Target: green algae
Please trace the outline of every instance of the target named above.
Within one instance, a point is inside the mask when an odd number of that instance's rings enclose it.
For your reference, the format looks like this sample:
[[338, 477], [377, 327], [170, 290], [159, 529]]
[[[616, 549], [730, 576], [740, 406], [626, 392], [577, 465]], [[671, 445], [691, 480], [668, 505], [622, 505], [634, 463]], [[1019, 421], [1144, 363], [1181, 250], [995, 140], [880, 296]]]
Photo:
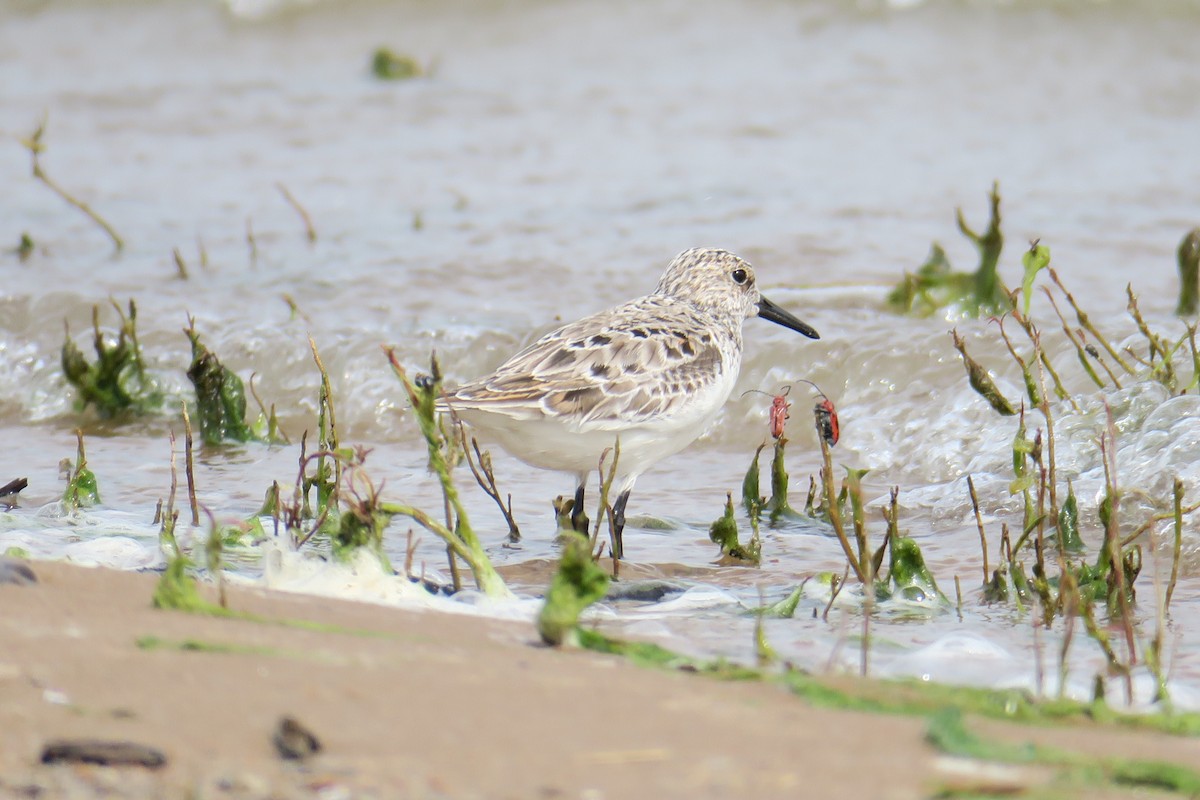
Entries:
[[218, 642], [189, 638], [178, 640], [165, 639], [154, 635], [148, 635], [136, 638], [135, 644], [139, 649], [147, 651], [169, 651], [262, 656], [280, 656], [291, 655], [275, 648], [235, 643]]
[[416, 59], [408, 55], [400, 54], [385, 46], [375, 48], [371, 58], [371, 72], [377, 79], [389, 81], [405, 80], [419, 77], [424, 74], [424, 70]]
[[710, 540], [719, 546], [722, 556], [737, 562], [743, 562], [758, 565], [761, 560], [761, 542], [757, 535], [757, 531], [745, 545], [740, 543], [738, 527], [734, 511], [731, 494], [727, 494], [727, 501], [722, 515], [710, 525], [709, 536]]
[[989, 218], [987, 228], [979, 234], [967, 224], [961, 209], [956, 210], [956, 223], [961, 234], [975, 246], [979, 253], [979, 264], [973, 273], [954, 271], [942, 247], [935, 242], [924, 264], [915, 273], [906, 273], [900, 283], [887, 297], [888, 307], [899, 313], [929, 316], [952, 305], [967, 316], [978, 317], [1004, 313], [1010, 306], [1009, 296], [998, 275], [998, 264], [1003, 245], [998, 184], [994, 184], [989, 194]]
[[759, 609], [755, 612], [761, 616], [776, 618], [785, 618], [789, 619], [793, 617], [802, 598], [805, 584], [801, 583], [790, 592], [785, 598], [771, 605]]
[[1038, 273], [1050, 266], [1050, 253], [1049, 248], [1035, 241], [1022, 257], [1023, 274], [1021, 294], [1022, 298], [1022, 316], [1029, 317], [1033, 291], [1033, 283]]
[[1194, 228], [1186, 234], [1180, 243], [1177, 252], [1178, 267], [1180, 278], [1180, 289], [1176, 312], [1177, 316], [1195, 316], [1200, 308], [1200, 228]]
[[11, 252], [16, 255], [19, 261], [23, 263], [29, 259], [35, 251], [36, 245], [31, 235], [27, 232], [21, 232], [19, 239], [18, 244]]
[[578, 620], [582, 612], [606, 594], [610, 581], [609, 575], [592, 559], [591, 544], [587, 537], [574, 531], [565, 531], [562, 535], [563, 546], [559, 566], [547, 591], [546, 596], [537, 620], [537, 629], [544, 643], [554, 646], [578, 643]]
[[1059, 768], [1061, 777], [1077, 785], [1099, 787], [1104, 785], [1152, 789], [1194, 797], [1200, 794], [1200, 772], [1171, 762], [1090, 756], [1026, 742], [1016, 743], [984, 739], [968, 730], [961, 709], [946, 706], [929, 716], [926, 740], [939, 751], [951, 755], [979, 760], [1012, 764], [1034, 764]]
[[160, 409], [164, 395], [146, 372], [137, 335], [137, 305], [130, 299], [127, 315], [115, 301], [110, 301], [120, 320], [114, 342], [101, 330], [99, 306], [93, 306], [93, 345], [95, 360], [90, 363], [73, 341], [68, 327], [61, 351], [61, 364], [64, 376], [77, 393], [75, 407], [80, 412], [93, 407], [102, 418], [113, 418], [124, 414], [141, 415]]
[[412, 380], [397, 358], [393, 349], [385, 348], [385, 354], [394, 373], [402, 384], [427, 447], [430, 469], [438, 478], [447, 507], [455, 518], [443, 524], [433, 519], [431, 515], [411, 505], [392, 502], [380, 503], [379, 509], [386, 513], [407, 516], [445, 541], [453, 555], [463, 559], [471, 568], [477, 587], [489, 597], [511, 597], [511, 592], [492, 564], [472, 527], [451, 475], [451, 466], [448, 456], [456, 440], [446, 434], [437, 414], [437, 401], [442, 395], [442, 375], [435, 358], [431, 358], [430, 374]]
[[100, 498], [97, 478], [87, 464], [83, 433], [77, 429], [77, 456], [73, 465], [67, 460], [63, 460], [67, 471], [67, 483], [61, 499], [61, 505], [64, 511], [70, 512], [100, 504]]
[[211, 603], [201, 595], [195, 578], [187, 573], [189, 562], [183, 555], [177, 555], [168, 561], [166, 569], [156, 585], [152, 598], [152, 605], [157, 609], [181, 611], [211, 616], [235, 616], [234, 612], [217, 604]]
[[1064, 699], [1038, 699], [1027, 691], [954, 686], [915, 679], [874, 680], [817, 676], [797, 670], [770, 671], [732, 664], [722, 659], [708, 659], [685, 656], [653, 643], [622, 641], [585, 628], [579, 632], [580, 647], [599, 653], [619, 656], [641, 667], [686, 671], [724, 679], [749, 680], [780, 684], [805, 701], [820, 707], [888, 714], [929, 717], [947, 707], [988, 718], [1046, 726], [1069, 724], [1106, 725], [1135, 730], [1154, 731], [1177, 736], [1200, 737], [1200, 714], [1174, 711], [1143, 714], [1123, 714], [1102, 703], [1085, 703]]
[[969, 385], [982, 397], [1000, 414], [1004, 416], [1011, 416], [1016, 414], [1017, 410], [1014, 406], [997, 387], [985, 368], [968, 354], [965, 341], [958, 334], [956, 329], [951, 332], [954, 345], [961, 355], [967, 373]]
[[195, 319], [189, 317], [189, 326], [184, 331], [191, 343], [192, 359], [187, 374], [195, 389], [197, 404], [196, 416], [199, 422], [201, 436], [206, 444], [213, 445], [228, 441], [247, 442], [257, 438], [251, 426], [246, 423], [246, 401], [244, 385], [240, 378], [221, 363], [217, 356], [204, 345], [195, 327]]
[[906, 537], [892, 537], [889, 545], [890, 559], [889, 572], [886, 584], [881, 581], [876, 583], [878, 588], [882, 583], [886, 588], [887, 597], [903, 599], [912, 602], [927, 602], [931, 600], [948, 607], [950, 602], [938, 588], [936, 581], [924, 561], [920, 548], [913, 539]]

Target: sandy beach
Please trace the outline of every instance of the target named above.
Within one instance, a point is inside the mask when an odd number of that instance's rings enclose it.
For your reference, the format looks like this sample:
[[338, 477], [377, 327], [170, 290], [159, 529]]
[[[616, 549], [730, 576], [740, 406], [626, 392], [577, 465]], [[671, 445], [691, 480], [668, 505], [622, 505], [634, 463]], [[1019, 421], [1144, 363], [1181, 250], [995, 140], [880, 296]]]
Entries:
[[[979, 765], [945, 758], [924, 742], [924, 719], [816, 709], [775, 685], [722, 682], [694, 674], [640, 668], [614, 657], [544, 648], [531, 626], [241, 588], [230, 589], [230, 607], [259, 616], [261, 621], [216, 618], [155, 610], [149, 602], [157, 576], [34, 561], [38, 583], [0, 586], [0, 797], [450, 797], [454, 798], [795, 797], [918, 798], [960, 782], [1024, 786], [1049, 780], [1049, 773], [1003, 768], [993, 780]], [[1036, 741], [1088, 752], [1194, 763], [1200, 746], [1189, 740], [1151, 734], [1076, 728], [1030, 728], [978, 721], [980, 731], [1011, 741]], [[39, 764], [46, 742], [64, 738], [119, 740], [156, 748], [168, 759], [162, 768]], [[284, 761], [271, 741], [284, 716], [294, 717], [318, 738], [322, 751], [303, 761]]]

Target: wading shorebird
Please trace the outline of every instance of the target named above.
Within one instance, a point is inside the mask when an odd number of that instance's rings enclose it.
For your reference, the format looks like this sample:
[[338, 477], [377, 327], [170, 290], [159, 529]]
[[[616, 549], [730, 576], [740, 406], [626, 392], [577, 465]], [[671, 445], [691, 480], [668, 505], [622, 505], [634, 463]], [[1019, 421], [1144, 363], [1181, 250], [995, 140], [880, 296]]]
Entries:
[[620, 443], [614, 485], [619, 492], [613, 507], [613, 557], [623, 558], [622, 535], [628, 498], [639, 476], [660, 460], [685, 448], [704, 432], [731, 394], [740, 370], [743, 349], [742, 328], [745, 319], [758, 316], [818, 340], [817, 330], [759, 294], [752, 265], [726, 250], [697, 248], [681, 252], [670, 264], [652, 293], [568, 324], [545, 335], [501, 364], [495, 371], [446, 394], [446, 406], [521, 461], [539, 468], [574, 473], [577, 479], [572, 516], [573, 528], [588, 533], [583, 507], [585, 484], [606, 449]]

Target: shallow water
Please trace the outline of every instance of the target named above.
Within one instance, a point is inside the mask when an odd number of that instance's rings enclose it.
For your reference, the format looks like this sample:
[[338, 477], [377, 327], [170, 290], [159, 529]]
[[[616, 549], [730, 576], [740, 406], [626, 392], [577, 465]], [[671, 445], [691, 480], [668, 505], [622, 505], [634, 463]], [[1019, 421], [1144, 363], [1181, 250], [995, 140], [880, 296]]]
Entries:
[[[974, 268], [974, 250], [954, 231], [954, 208], [982, 227], [988, 186], [999, 178], [1004, 199], [1005, 273], [1016, 284], [1022, 243], [1038, 236], [1053, 249], [1055, 267], [1093, 317], [1119, 337], [1130, 336], [1123, 286], [1132, 280], [1152, 323], [1174, 332], [1175, 245], [1196, 220], [1200, 10], [1189, 4], [991, 4], [689, 3], [665, 1], [621, 4], [305, 3], [259, 14], [252, 3], [24, 2], [0, 8], [1, 245], [29, 232], [39, 246], [25, 264], [9, 253], [0, 262], [0, 478], [29, 477], [21, 508], [0, 516], [0, 549], [19, 545], [35, 555], [138, 568], [160, 564], [152, 511], [169, 489], [171, 413], [117, 426], [76, 414], [58, 367], [64, 320], [86, 350], [93, 304], [136, 299], [147, 362], [172, 398], [187, 397], [187, 316], [226, 364], [254, 383], [294, 438], [315, 426], [317, 376], [305, 337], [316, 340], [333, 383], [342, 441], [373, 447], [367, 466], [388, 495], [440, 508], [417, 434], [378, 346], [385, 342], [417, 368], [435, 348], [451, 382], [478, 376], [548, 327], [648, 291], [675, 252], [698, 244], [728, 247], [754, 262], [767, 295], [822, 331], [819, 343], [752, 319], [740, 385], [712, 432], [641, 479], [629, 511], [674, 521], [675, 530], [627, 530], [631, 575], [668, 577], [682, 587], [659, 602], [619, 601], [596, 613], [604, 624], [695, 651], [751, 658], [752, 605], [779, 598], [807, 576], [844, 565], [835, 541], [817, 524], [766, 532], [761, 570], [716, 568], [707, 530], [765, 434], [765, 397], [740, 393], [813, 379], [838, 403], [843, 431], [835, 461], [866, 468], [872, 500], [900, 485], [903, 529], [917, 538], [945, 591], [959, 575], [967, 597], [963, 614], [887, 610], [875, 621], [872, 672], [1033, 687], [1039, 651], [1051, 676], [1060, 630], [1035, 632], [1026, 614], [977, 604], [978, 544], [964, 477], [975, 476], [994, 543], [1001, 520], [1018, 524], [1018, 501], [1008, 495], [1013, 421], [997, 418], [967, 386], [944, 319], [900, 319], [883, 310], [885, 291], [939, 239], [959, 269]], [[1060, 461], [1076, 486], [1092, 543], [1103, 475], [1096, 443], [1106, 399], [1117, 419], [1126, 529], [1165, 506], [1175, 474], [1198, 496], [1194, 397], [1170, 400], [1152, 383], [1098, 394], [1077, 370], [1063, 371], [1083, 410], [1059, 410]], [[531, 597], [545, 585], [555, 553], [549, 499], [572, 488], [568, 478], [530, 469], [497, 453], [497, 471], [526, 535], [519, 548], [502, 547], [504, 525], [485, 496], [468, 492], [473, 518], [518, 591]], [[294, 481], [298, 448], [250, 445], [202, 450], [196, 467], [200, 501], [224, 520], [253, 514], [272, 480]], [[858, 668], [858, 615], [847, 609], [813, 620], [825, 601], [815, 589], [794, 620], [769, 621], [766, 634], [783, 656], [806, 666]], [[1199, 540], [1189, 519], [1184, 574], [1174, 600], [1170, 645], [1177, 700], [1194, 705], [1200, 687]], [[29, 177], [28, 155], [12, 138], [27, 135], [47, 113], [45, 170], [111, 220], [128, 242], [119, 257], [93, 224]], [[59, 459], [75, 455], [74, 428], [82, 425], [105, 505], [69, 519], [56, 512]], [[802, 384], [795, 386], [790, 461], [796, 506], [818, 462]], [[369, 54], [383, 43], [433, 66], [428, 78], [385, 84], [369, 76]], [[1011, 397], [1020, 384], [986, 322], [957, 323]], [[1073, 645], [1071, 690], [1086, 693], [1101, 653], [1086, 639]], [[276, 185], [283, 184], [307, 210], [319, 235], [312, 245]], [[1148, 555], [1140, 597], [1152, 625], [1153, 577], [1170, 566]], [[416, 563], [444, 573], [442, 547], [422, 536]], [[392, 560], [403, 563], [407, 528], [395, 523], [388, 533]], [[252, 552], [236, 561], [241, 575], [256, 577], [263, 561]], [[191, 274], [181, 281], [171, 256], [177, 247]], [[1039, 300], [1034, 313], [1051, 330], [1052, 312]]]

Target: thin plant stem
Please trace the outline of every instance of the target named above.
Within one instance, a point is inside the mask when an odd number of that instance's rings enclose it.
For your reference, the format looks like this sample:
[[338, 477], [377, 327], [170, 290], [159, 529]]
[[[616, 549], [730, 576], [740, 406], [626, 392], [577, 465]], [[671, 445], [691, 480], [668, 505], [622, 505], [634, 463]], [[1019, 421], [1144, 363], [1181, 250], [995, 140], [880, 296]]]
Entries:
[[178, 247], [175, 247], [172, 252], [173, 261], [176, 268], [178, 277], [183, 280], [189, 280], [189, 275], [186, 263]]
[[977, 493], [974, 485], [972, 476], [968, 474], [967, 479], [968, 487], [981, 544], [982, 558], [983, 582], [986, 585], [990, 578], [990, 570], [989, 566], [987, 542], [984, 526], [982, 521]]
[[1174, 509], [1174, 540], [1172, 554], [1172, 566], [1169, 580], [1165, 595], [1164, 612], [1169, 611], [1170, 605], [1176, 585], [1182, 549], [1183, 515], [1183, 508], [1182, 503], [1184, 491], [1183, 482], [1177, 477], [1174, 481], [1173, 491]]
[[831, 583], [831, 595], [822, 615], [822, 620], [828, 622], [828, 615], [833, 605], [848, 579], [850, 568], [848, 565], [844, 571], [843, 576], [839, 579], [835, 574], [832, 578]]
[[487, 496], [495, 502], [505, 520], [509, 530], [507, 541], [514, 544], [521, 540], [521, 534], [512, 512], [512, 501], [509, 493], [507, 506], [499, 493], [496, 481], [491, 457], [489, 451], [482, 451], [476, 438], [468, 435], [462, 422], [452, 413], [452, 425], [457, 429], [466, 461], [477, 483]]
[[1095, 371], [1090, 362], [1083, 343], [1078, 339], [1070, 328], [1052, 293], [1048, 287], [1042, 287], [1062, 325], [1062, 329], [1075, 349], [1079, 360], [1085, 371], [1098, 388], [1104, 389], [1105, 385], [1103, 381]]
[[1072, 294], [1067, 290], [1054, 269], [1049, 267], [1048, 271], [1052, 280], [1064, 294], [1068, 302], [1075, 312], [1080, 325], [1092, 335], [1127, 374], [1134, 374], [1135, 372], [1111, 344], [1096, 328], [1091, 322], [1087, 314], [1080, 308]]
[[1065, 562], [1060, 560], [1060, 577], [1059, 597], [1065, 622], [1059, 657], [1059, 678], [1058, 695], [1060, 699], [1065, 696], [1066, 685], [1069, 672], [1069, 653], [1073, 638], [1076, 618], [1079, 613], [1079, 606], [1080, 600], [1078, 586], [1073, 573], [1066, 566]]
[[831, 524], [833, 528], [849, 564], [859, 581], [865, 586], [869, 584], [869, 579], [855, 554], [846, 534], [841, 517], [834, 485], [831, 451], [827, 442], [824, 437], [818, 437], [821, 448], [823, 461], [822, 470], [822, 480], [825, 493], [825, 501]]
[[82, 212], [103, 230], [113, 242], [115, 252], [120, 253], [124, 247], [125, 242], [109, 222], [91, 208], [89, 204], [77, 198], [66, 190], [46, 173], [41, 164], [40, 157], [47, 147], [42, 141], [48, 119], [43, 118], [29, 138], [20, 140], [31, 155], [32, 176], [43, 184], [62, 199]]
[[[1121, 543], [1122, 550], [1135, 542], [1149, 530], [1152, 528], [1155, 523], [1175, 518], [1174, 512], [1167, 512], [1153, 515], [1122, 540]], [[1181, 510], [1183, 515], [1188, 515], [1200, 509], [1200, 503], [1184, 507]]]
[[590, 547], [595, 554], [594, 559], [599, 559], [600, 553], [596, 549], [601, 525], [606, 519], [610, 536], [609, 548], [612, 558], [614, 579], [619, 578], [619, 565], [614, 514], [609, 498], [615, 477], [620, 454], [620, 441], [618, 435], [614, 442], [614, 446], [611, 450], [613, 458], [605, 474], [605, 464], [611, 448], [607, 448], [602, 452], [597, 466], [599, 475], [600, 494], [597, 515], [592, 535], [590, 539]]
[[251, 266], [257, 265], [259, 253], [256, 239], [253, 228], [252, 218], [247, 216], [245, 226], [245, 236], [247, 244]]
[[[1101, 440], [1101, 452], [1105, 475], [1106, 490], [1111, 501], [1105, 535], [1105, 545], [1117, 594], [1117, 601], [1129, 656], [1129, 666], [1136, 664], [1136, 644], [1132, 623], [1132, 617], [1126, 585], [1122, 552], [1119, 546], [1118, 525], [1119, 497], [1116, 479], [1115, 448], [1116, 434], [1114, 421], [1109, 409], [1107, 430]], [[1132, 703], [1133, 690], [1131, 673], [1127, 670], [1125, 674], [1127, 698]]]
[[193, 527], [199, 527], [199, 510], [195, 488], [193, 450], [193, 438], [189, 415], [186, 401], [181, 403], [183, 417], [185, 437], [185, 471], [187, 480], [189, 503]]
[[311, 245], [317, 241], [317, 233], [310, 216], [306, 210], [282, 183], [276, 183], [276, 187], [288, 204], [297, 212], [303, 223], [305, 230], [307, 240]]

